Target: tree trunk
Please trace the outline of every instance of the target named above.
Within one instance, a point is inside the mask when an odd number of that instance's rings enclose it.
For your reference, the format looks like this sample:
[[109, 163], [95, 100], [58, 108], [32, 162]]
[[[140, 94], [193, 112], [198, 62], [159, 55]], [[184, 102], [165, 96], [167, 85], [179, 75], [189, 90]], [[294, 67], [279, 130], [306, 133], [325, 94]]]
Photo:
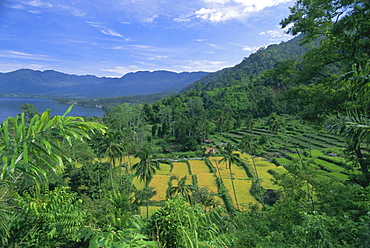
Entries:
[[264, 201], [262, 195], [262, 188], [260, 184], [260, 181], [257, 168], [255, 162], [254, 157], [251, 155], [254, 168], [256, 173], [257, 181], [257, 186], [259, 187], [260, 193], [261, 202], [264, 207]]
[[238, 200], [237, 199], [236, 192], [233, 179], [231, 165], [230, 163], [229, 167], [230, 177], [232, 185], [234, 195], [237, 208], [238, 211], [240, 211], [239, 206]]
[[361, 171], [364, 175], [369, 175], [368, 165], [366, 160], [364, 159], [362, 154], [361, 149], [360, 147], [356, 147], [354, 150], [356, 154], [356, 156], [360, 165]]

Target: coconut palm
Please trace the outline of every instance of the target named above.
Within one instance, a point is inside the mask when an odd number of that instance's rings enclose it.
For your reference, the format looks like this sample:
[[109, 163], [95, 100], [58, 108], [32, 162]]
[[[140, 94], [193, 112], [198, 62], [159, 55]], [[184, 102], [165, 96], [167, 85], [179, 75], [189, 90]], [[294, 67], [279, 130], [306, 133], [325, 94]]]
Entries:
[[370, 119], [364, 115], [356, 113], [347, 113], [347, 116], [337, 115], [339, 116], [329, 118], [326, 124], [327, 129], [332, 132], [345, 136], [350, 147], [355, 153], [362, 172], [364, 176], [369, 177], [369, 162], [364, 157], [361, 150], [361, 145], [363, 142], [368, 143], [370, 142]]
[[[152, 159], [151, 152], [149, 145], [145, 145], [142, 150], [140, 150], [135, 154], [135, 158], [139, 158], [140, 160], [139, 162], [134, 164], [131, 168], [134, 172], [134, 175], [139, 178], [140, 181], [145, 183], [145, 188], [147, 191], [150, 182], [158, 169], [160, 169], [160, 167], [158, 161]], [[147, 200], [147, 219], [148, 217], [148, 208], [149, 200]]]
[[108, 132], [104, 135], [102, 137], [99, 141], [97, 147], [97, 152], [99, 156], [99, 157], [103, 157], [107, 158], [109, 163], [110, 163], [110, 181], [112, 189], [113, 191], [114, 189], [113, 176], [113, 168], [115, 168], [117, 164], [117, 159], [120, 165], [122, 162], [125, 150], [121, 141], [121, 136], [119, 131], [117, 132]]
[[[194, 189], [193, 185], [188, 185], [186, 184], [187, 176], [185, 175], [184, 177], [179, 180], [178, 179], [178, 177], [171, 178], [169, 185], [170, 183], [170, 185], [167, 190], [166, 194], [166, 198], [171, 198], [175, 196], [176, 195], [180, 195], [190, 203], [191, 203], [191, 194], [194, 190]], [[172, 186], [172, 180], [175, 179], [176, 179], [178, 183], [177, 182], [177, 186]]]
[[268, 125], [270, 131], [276, 134], [278, 133], [279, 129], [283, 126], [284, 126], [282, 119], [276, 113], [272, 113], [268, 118], [266, 124], [267, 125]]
[[233, 145], [229, 144], [227, 144], [227, 145], [223, 150], [222, 154], [223, 158], [217, 162], [220, 163], [226, 163], [226, 167], [229, 169], [230, 177], [232, 185], [234, 196], [236, 203], [237, 208], [239, 211], [239, 204], [237, 199], [236, 192], [234, 184], [234, 180], [232, 170], [232, 165], [235, 164], [240, 164], [241, 161], [239, 157], [234, 152], [235, 148]]
[[260, 190], [260, 196], [262, 204], [264, 204], [263, 202], [262, 193], [262, 189], [260, 184], [260, 180], [254, 157], [254, 156], [258, 149], [258, 144], [257, 146], [256, 140], [253, 136], [249, 135], [245, 135], [239, 145], [242, 151], [243, 151], [251, 155], [252, 161], [256, 176], [256, 183]]

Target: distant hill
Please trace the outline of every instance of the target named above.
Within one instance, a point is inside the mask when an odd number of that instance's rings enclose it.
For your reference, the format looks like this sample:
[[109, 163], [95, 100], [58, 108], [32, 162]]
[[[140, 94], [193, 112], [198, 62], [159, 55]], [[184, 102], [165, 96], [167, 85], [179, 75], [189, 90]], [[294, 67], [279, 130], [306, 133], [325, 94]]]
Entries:
[[91, 75], [82, 75], [84, 76], [71, 75], [51, 70], [41, 71], [37, 71], [29, 69], [22, 69], [6, 73], [0, 73], [0, 94], [35, 95], [39, 96], [62, 97], [73, 97], [92, 98], [109, 97], [152, 94], [159, 93], [167, 93], [176, 92], [204, 76], [208, 74], [207, 72], [185, 72], [179, 73], [167, 71], [140, 71], [133, 73], [129, 73], [119, 78], [114, 78], [98, 77]]
[[210, 91], [215, 88], [231, 86], [231, 85], [244, 83], [242, 82], [262, 75], [267, 70], [274, 69], [277, 63], [289, 60], [299, 61], [300, 57], [307, 52], [308, 48], [300, 45], [301, 36], [298, 36], [288, 41], [277, 44], [272, 44], [265, 48], [260, 49], [248, 57], [244, 58], [242, 62], [233, 67], [227, 68], [211, 73], [182, 89], [181, 92], [184, 92], [190, 89], [194, 89], [197, 84], [200, 84], [202, 90]]

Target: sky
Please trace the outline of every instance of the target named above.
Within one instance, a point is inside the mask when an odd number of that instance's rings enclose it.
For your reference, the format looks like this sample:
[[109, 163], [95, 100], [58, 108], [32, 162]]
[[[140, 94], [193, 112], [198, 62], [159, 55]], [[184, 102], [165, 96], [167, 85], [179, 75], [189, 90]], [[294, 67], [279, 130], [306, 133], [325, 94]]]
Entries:
[[260, 48], [293, 38], [278, 26], [280, 21], [289, 15], [289, 7], [294, 5], [294, 0], [102, 0], [0, 0], [0, 72], [8, 72], [23, 68], [38, 70], [55, 70], [69, 74], [82, 75], [88, 74], [103, 77], [120, 77], [129, 72], [163, 70], [182, 72], [202, 71], [213, 72], [228, 67], [234, 66]]

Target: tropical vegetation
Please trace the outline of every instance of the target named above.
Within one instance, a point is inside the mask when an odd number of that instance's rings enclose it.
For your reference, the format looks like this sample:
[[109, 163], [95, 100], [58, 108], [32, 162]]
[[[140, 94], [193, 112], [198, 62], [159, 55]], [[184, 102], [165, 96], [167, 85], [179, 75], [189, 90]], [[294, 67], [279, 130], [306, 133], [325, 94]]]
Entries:
[[82, 118], [68, 116], [69, 109], [63, 116], [50, 116], [50, 110], [40, 114], [32, 105], [23, 105], [23, 113], [5, 120], [0, 126], [0, 246], [5, 247], [370, 247], [370, 156], [369, 75], [370, 71], [369, 40], [370, 21], [369, 2], [364, 0], [330, 1], [309, 1], [297, 0], [289, 16], [280, 23], [296, 36], [291, 41], [261, 49], [234, 67], [211, 73], [185, 88], [179, 93], [168, 96], [151, 103], [114, 105], [110, 99], [103, 117]]

